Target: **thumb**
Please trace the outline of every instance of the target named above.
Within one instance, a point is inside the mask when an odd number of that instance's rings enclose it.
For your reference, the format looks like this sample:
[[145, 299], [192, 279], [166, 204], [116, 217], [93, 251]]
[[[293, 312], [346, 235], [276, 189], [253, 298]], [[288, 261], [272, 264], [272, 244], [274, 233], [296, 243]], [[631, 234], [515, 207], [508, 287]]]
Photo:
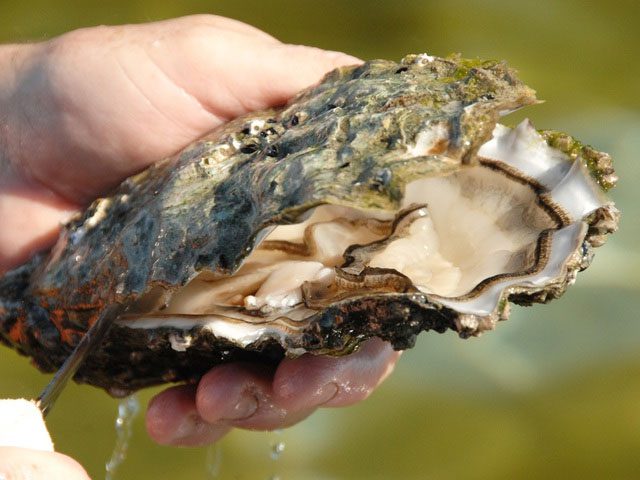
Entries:
[[0, 477], [4, 480], [89, 480], [87, 473], [75, 460], [59, 453], [13, 447], [0, 447]]
[[190, 30], [173, 44], [163, 43], [162, 55], [155, 51], [148, 51], [149, 56], [175, 83], [194, 97], [210, 112], [222, 119], [231, 119], [248, 112], [283, 104], [301, 90], [320, 81], [324, 74], [338, 67], [363, 63], [360, 59], [346, 54], [307, 46], [286, 44], [227, 32], [221, 36], [214, 30]]
[[0, 446], [6, 446], [28, 448], [52, 452], [53, 450], [53, 445], [45, 424], [40, 410], [34, 402], [23, 399], [6, 399], [0, 401]]
[[64, 455], [53, 452], [53, 445], [40, 411], [33, 401], [19, 399], [0, 400], [0, 479], [5, 480], [38, 480], [42, 479], [89, 480], [88, 476], [84, 469], [74, 460]]
[[361, 64], [362, 60], [344, 53], [324, 50], [318, 48], [300, 45], [280, 44], [271, 46], [263, 55], [260, 64], [262, 68], [261, 75], [260, 87], [256, 92], [259, 96], [256, 100], [263, 103], [259, 108], [283, 104], [301, 90], [320, 81], [325, 74], [334, 69], [343, 66]]

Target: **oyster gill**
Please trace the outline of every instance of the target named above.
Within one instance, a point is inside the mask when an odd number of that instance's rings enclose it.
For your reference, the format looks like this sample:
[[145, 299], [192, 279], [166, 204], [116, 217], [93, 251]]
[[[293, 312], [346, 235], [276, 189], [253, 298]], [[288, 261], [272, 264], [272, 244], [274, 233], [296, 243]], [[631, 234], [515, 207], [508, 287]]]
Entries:
[[477, 335], [508, 315], [508, 299], [524, 305], [558, 297], [591, 260], [593, 250], [616, 228], [618, 212], [604, 194], [616, 181], [609, 157], [556, 132], [537, 132], [527, 120], [513, 129], [496, 123], [501, 115], [536, 102], [534, 94], [503, 63], [412, 55], [397, 63], [379, 60], [331, 72], [320, 84], [301, 93], [285, 108], [259, 112], [229, 122], [174, 156], [124, 181], [109, 197], [100, 199], [66, 225], [55, 248], [6, 275], [0, 284], [0, 339], [32, 358], [42, 371], [56, 370], [105, 307], [116, 302], [129, 306], [76, 376], [76, 380], [102, 386], [116, 396], [155, 383], [195, 379], [215, 363], [259, 356], [263, 359], [306, 353], [346, 354], [368, 337], [379, 336], [400, 349], [412, 346], [419, 331], [453, 329], [463, 336]]

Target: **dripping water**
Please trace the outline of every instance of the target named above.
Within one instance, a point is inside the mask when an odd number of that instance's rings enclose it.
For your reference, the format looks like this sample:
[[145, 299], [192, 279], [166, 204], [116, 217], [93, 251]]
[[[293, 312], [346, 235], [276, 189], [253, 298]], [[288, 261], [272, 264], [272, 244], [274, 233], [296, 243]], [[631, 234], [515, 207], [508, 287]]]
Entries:
[[106, 473], [105, 480], [114, 480], [116, 471], [125, 460], [133, 431], [133, 422], [137, 416], [140, 410], [140, 404], [136, 395], [131, 395], [121, 400], [118, 405], [118, 416], [115, 422], [116, 439], [113, 451], [109, 460], [105, 465]]
[[207, 448], [206, 453], [206, 461], [205, 466], [207, 478], [214, 480], [219, 478], [221, 468], [222, 458], [222, 450], [219, 442], [211, 445]]
[[[280, 437], [282, 436], [283, 430], [279, 429], [272, 432], [272, 438], [270, 442], [269, 456], [274, 462], [280, 459], [285, 449], [285, 443]], [[269, 477], [268, 480], [281, 480], [281, 476], [275, 473]]]
[[281, 441], [278, 441], [271, 444], [271, 451], [270, 455], [272, 460], [278, 460], [282, 454], [285, 448], [285, 443]]

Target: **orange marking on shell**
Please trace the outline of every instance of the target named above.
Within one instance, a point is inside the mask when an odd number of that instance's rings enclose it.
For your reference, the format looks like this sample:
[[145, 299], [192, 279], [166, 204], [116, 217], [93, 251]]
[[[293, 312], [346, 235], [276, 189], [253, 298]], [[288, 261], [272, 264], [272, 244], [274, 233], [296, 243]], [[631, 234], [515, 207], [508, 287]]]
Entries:
[[73, 329], [65, 329], [60, 331], [60, 335], [61, 341], [65, 344], [69, 345], [74, 346], [78, 343], [78, 339], [85, 333], [83, 332], [79, 332]]
[[88, 317], [87, 322], [87, 329], [88, 329], [98, 320], [99, 316], [100, 315], [96, 313]]
[[449, 146], [449, 140], [445, 138], [440, 138], [430, 149], [427, 153], [430, 155], [442, 154], [442, 153], [446, 152]]
[[65, 318], [65, 311], [62, 309], [55, 309], [50, 312], [50, 318], [51, 322], [55, 325], [57, 329], [61, 332], [64, 330], [63, 322]]
[[78, 311], [83, 311], [101, 309], [103, 308], [103, 302], [99, 301], [100, 302], [90, 303], [80, 303], [73, 305], [72, 305], [65, 307], [69, 310]]
[[26, 324], [26, 318], [24, 312], [21, 312], [21, 314], [8, 333], [8, 335], [11, 341], [17, 344], [22, 344], [26, 343], [26, 336], [25, 332]]
[[74, 345], [78, 342], [76, 342], [78, 332], [74, 329], [69, 328], [65, 328], [64, 323], [66, 316], [65, 310], [59, 308], [51, 311], [50, 314], [50, 319], [57, 329], [60, 335], [60, 338], [62, 342], [68, 345]]

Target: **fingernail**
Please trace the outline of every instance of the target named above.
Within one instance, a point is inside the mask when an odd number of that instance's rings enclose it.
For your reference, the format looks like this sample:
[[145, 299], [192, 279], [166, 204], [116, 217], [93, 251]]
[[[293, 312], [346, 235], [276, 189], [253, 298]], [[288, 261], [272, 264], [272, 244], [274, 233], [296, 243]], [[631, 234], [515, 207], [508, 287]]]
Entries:
[[334, 382], [330, 382], [319, 389], [314, 396], [316, 401], [314, 402], [316, 406], [320, 406], [324, 405], [332, 400], [338, 393], [339, 389], [338, 385]]
[[221, 416], [221, 420], [243, 420], [252, 416], [258, 410], [258, 399], [253, 395], [249, 394], [245, 394], [240, 397], [232, 408], [224, 412]]
[[350, 65], [354, 65], [363, 63], [363, 60], [361, 59], [345, 53], [337, 51], [327, 51], [327, 54], [332, 57], [336, 60], [342, 63]]
[[193, 413], [186, 416], [182, 422], [180, 423], [171, 436], [170, 443], [181, 443], [181, 441], [195, 436], [202, 432], [202, 430], [206, 428], [207, 424], [201, 419], [197, 413]]
[[208, 445], [217, 441], [222, 437], [230, 430], [230, 426], [210, 424], [201, 418], [197, 413], [193, 413], [185, 417], [185, 418], [174, 431], [168, 441], [159, 441], [162, 444], [177, 446], [190, 447]]

